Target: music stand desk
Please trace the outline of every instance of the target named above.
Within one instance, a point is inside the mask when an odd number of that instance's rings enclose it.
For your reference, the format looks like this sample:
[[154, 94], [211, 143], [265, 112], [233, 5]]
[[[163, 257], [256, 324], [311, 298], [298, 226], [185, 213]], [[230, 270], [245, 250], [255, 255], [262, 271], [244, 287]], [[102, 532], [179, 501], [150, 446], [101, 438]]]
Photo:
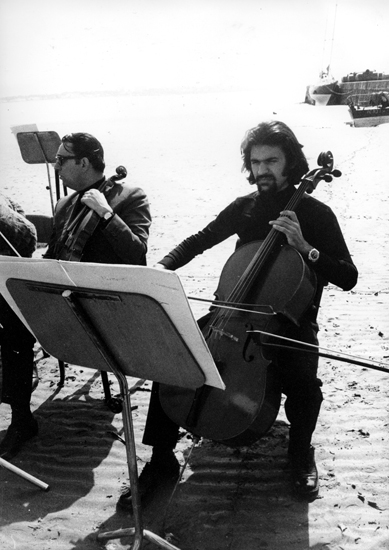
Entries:
[[98, 535], [99, 540], [134, 535], [132, 550], [141, 548], [144, 537], [164, 549], [180, 550], [157, 535], [143, 528], [138, 482], [135, 441], [127, 376], [138, 377], [176, 386], [195, 389], [206, 383], [223, 389], [224, 385], [192, 314], [178, 276], [172, 272], [137, 266], [126, 266], [65, 262], [6, 257], [0, 257], [0, 292], [46, 350], [55, 357], [75, 365], [113, 372], [118, 380], [123, 401], [123, 420], [128, 468], [132, 494], [135, 527]]
[[[48, 179], [51, 203], [52, 211], [54, 214], [55, 203], [60, 197], [60, 183], [58, 171], [54, 169], [55, 176], [56, 200], [54, 198], [51, 183], [49, 164], [56, 164], [56, 156], [58, 149], [61, 144], [61, 140], [56, 131], [40, 131], [36, 128], [27, 130], [22, 127], [14, 127], [13, 131], [15, 132], [16, 138], [20, 149], [21, 155], [24, 161], [29, 164], [46, 164], [47, 173]], [[65, 185], [63, 188], [65, 196], [67, 193]]]

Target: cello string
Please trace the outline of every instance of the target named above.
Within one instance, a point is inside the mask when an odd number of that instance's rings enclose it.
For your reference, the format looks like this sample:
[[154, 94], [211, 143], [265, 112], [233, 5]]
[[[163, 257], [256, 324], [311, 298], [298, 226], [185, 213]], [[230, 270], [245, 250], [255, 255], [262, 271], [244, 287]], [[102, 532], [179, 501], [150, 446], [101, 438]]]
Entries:
[[[237, 290], [237, 296], [234, 296], [235, 300], [233, 301], [239, 301], [239, 296], [241, 292], [246, 293], [251, 286], [261, 270], [277, 240], [281, 236], [279, 231], [272, 228], [262, 245], [246, 269], [244, 274], [243, 274], [234, 290]], [[294, 210], [296, 206], [307, 189], [308, 185], [308, 179], [303, 178], [299, 186], [285, 207], [284, 210]], [[229, 299], [233, 298], [230, 294]]]
[[[230, 294], [227, 299], [227, 303], [240, 303], [248, 293], [264, 264], [280, 233], [273, 229], [272, 229], [251, 261], [240, 278], [238, 282]], [[226, 325], [232, 316], [232, 312], [230, 311], [221, 319], [221, 325]]]
[[[251, 261], [237, 284], [229, 295], [227, 299], [224, 303], [229, 304], [240, 304], [250, 289], [257, 278], [277, 240], [277, 239], [281, 238], [281, 233], [273, 229], [272, 229], [263, 243], [260, 249]], [[216, 314], [214, 321], [212, 324], [222, 330], [227, 325], [231, 318], [234, 311], [241, 309], [239, 308], [227, 308], [230, 310], [223, 315], [220, 310], [220, 314]], [[249, 307], [255, 307], [255, 304], [248, 304]], [[260, 313], [250, 309], [249, 312], [256, 313]]]
[[[240, 300], [235, 298], [238, 298], [241, 292], [246, 292], [258, 275], [267, 259], [268, 255], [275, 244], [277, 239], [281, 233], [274, 229], [272, 229], [264, 241], [262, 246], [252, 260], [229, 297], [229, 299], [234, 298], [234, 302]], [[294, 210], [307, 190], [309, 185], [314, 185], [315, 179], [320, 180], [327, 171], [322, 169], [316, 169], [302, 178], [299, 186], [294, 193], [288, 203], [284, 208], [284, 210]], [[237, 295], [233, 296], [234, 291], [236, 291]]]
[[[268, 258], [278, 239], [282, 238], [282, 234], [273, 227], [263, 242], [262, 245], [252, 259], [227, 299], [228, 301], [237, 302], [241, 302], [253, 285]], [[300, 184], [285, 207], [284, 210], [294, 210], [297, 205], [306, 191], [309, 184], [313, 185], [315, 178], [319, 179], [323, 172], [321, 169], [317, 169], [301, 179]], [[212, 326], [222, 329], [227, 325], [232, 316], [231, 308], [224, 316], [220, 311], [216, 314]]]
[[[228, 301], [241, 302], [240, 298], [246, 294], [258, 275], [268, 257], [268, 255], [276, 243], [277, 240], [281, 233], [273, 228], [271, 230], [263, 242], [262, 245], [254, 256], [236, 285], [228, 297]], [[307, 185], [303, 180], [285, 208], [289, 210], [294, 208], [300, 199]]]
[[[272, 228], [262, 245], [254, 256], [236, 285], [228, 297], [226, 303], [240, 303], [245, 297], [255, 281], [267, 260], [270, 253], [274, 247], [278, 239], [282, 237], [281, 233]], [[222, 326], [227, 324], [231, 317], [232, 311], [226, 315], [221, 319], [220, 324]], [[289, 204], [287, 206], [289, 209]]]

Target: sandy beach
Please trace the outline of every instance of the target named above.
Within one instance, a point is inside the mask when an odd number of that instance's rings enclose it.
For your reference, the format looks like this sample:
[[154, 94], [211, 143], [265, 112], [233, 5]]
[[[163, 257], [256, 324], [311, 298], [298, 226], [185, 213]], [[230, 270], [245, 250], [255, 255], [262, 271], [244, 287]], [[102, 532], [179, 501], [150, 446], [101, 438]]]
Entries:
[[[290, 124], [303, 146], [312, 169], [320, 152], [331, 150], [342, 177], [315, 189], [315, 196], [330, 206], [337, 216], [359, 273], [358, 285], [349, 293], [329, 285], [325, 290], [320, 313], [320, 343], [324, 348], [389, 365], [389, 203], [388, 166], [389, 124], [373, 128], [352, 128], [346, 106], [320, 107], [298, 104], [281, 107], [276, 103], [263, 107], [253, 94], [211, 93], [97, 97], [1, 102], [0, 153], [1, 191], [21, 203], [27, 213], [52, 214], [45, 165], [24, 163], [10, 126], [35, 123], [41, 131], [55, 131], [61, 136], [74, 130], [93, 133], [104, 144], [108, 177], [120, 163], [128, 169], [128, 181], [143, 188], [150, 198], [153, 220], [149, 243], [148, 264], [153, 265], [181, 240], [204, 227], [231, 200], [252, 191], [241, 170], [240, 143], [245, 131], [265, 119], [275, 118]], [[169, 490], [161, 492], [143, 511], [145, 528], [171, 540], [180, 550], [380, 550], [389, 549], [389, 474], [388, 415], [389, 379], [387, 373], [321, 357], [319, 375], [323, 382], [324, 402], [314, 438], [321, 487], [319, 498], [310, 504], [296, 500], [291, 493], [286, 454], [288, 425], [282, 406], [272, 430], [253, 446], [234, 449], [204, 439], [192, 450], [187, 467], [171, 501]], [[59, 372], [56, 358], [44, 358], [36, 348], [40, 382], [32, 397], [32, 407], [40, 426], [39, 436], [31, 440], [11, 463], [51, 485], [46, 493], [5, 469], [0, 469], [0, 547], [5, 550], [123, 550], [131, 548], [131, 538], [97, 541], [95, 533], [133, 526], [133, 518], [116, 509], [117, 500], [128, 479], [125, 448], [110, 432], [123, 434], [122, 415], [113, 413], [105, 404], [99, 372], [82, 367], [67, 365], [65, 387], [58, 389]], [[178, 272], [188, 296], [212, 299], [222, 267], [235, 248], [233, 238], [199, 257]], [[152, 383], [147, 381], [131, 394], [139, 472], [151, 454], [141, 441]], [[191, 437], [183, 431], [175, 453], [182, 465], [193, 447]], [[9, 405], [0, 404], [0, 437], [4, 436], [10, 421]], [[206, 304], [191, 302], [196, 319], [206, 312]], [[112, 395], [119, 391], [114, 377], [110, 375]], [[156, 548], [155, 544], [144, 542], [144, 549]], [[130, 387], [138, 380], [129, 379]]]

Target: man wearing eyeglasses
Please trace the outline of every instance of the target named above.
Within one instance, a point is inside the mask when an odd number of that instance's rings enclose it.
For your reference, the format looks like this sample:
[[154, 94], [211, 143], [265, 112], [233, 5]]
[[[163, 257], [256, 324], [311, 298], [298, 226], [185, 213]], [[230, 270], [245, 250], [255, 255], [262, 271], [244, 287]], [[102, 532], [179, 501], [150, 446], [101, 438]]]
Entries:
[[[71, 195], [60, 199], [56, 206], [53, 224], [53, 232], [45, 258], [116, 264], [146, 265], [147, 244], [151, 219], [148, 200], [142, 189], [106, 179], [104, 175], [105, 168], [103, 147], [95, 137], [85, 133], [74, 133], [64, 136], [57, 153], [55, 168], [65, 186], [76, 191]], [[96, 214], [92, 224], [92, 235], [89, 223], [92, 210]]]
[[[117, 264], [146, 265], [147, 244], [151, 219], [148, 200], [143, 190], [115, 180], [111, 178], [107, 180], [104, 175], [105, 165], [102, 145], [95, 137], [86, 133], [74, 133], [64, 136], [57, 153], [55, 168], [64, 184], [76, 192], [60, 199], [56, 206], [53, 221], [53, 231], [45, 258], [87, 262]], [[19, 392], [14, 406], [24, 412], [18, 416], [18, 422], [13, 422], [0, 445], [0, 456], [7, 460], [16, 455], [24, 444], [38, 433], [38, 426], [30, 410], [31, 392]], [[10, 380], [17, 376], [16, 370], [7, 367], [8, 363], [3, 365], [3, 376]], [[24, 366], [26, 373], [28, 365]]]

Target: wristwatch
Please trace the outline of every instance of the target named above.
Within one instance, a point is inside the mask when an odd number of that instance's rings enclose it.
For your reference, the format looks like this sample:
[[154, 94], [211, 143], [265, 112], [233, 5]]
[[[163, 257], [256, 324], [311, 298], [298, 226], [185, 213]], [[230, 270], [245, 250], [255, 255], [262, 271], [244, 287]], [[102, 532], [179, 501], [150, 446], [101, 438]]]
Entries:
[[108, 211], [104, 214], [103, 219], [106, 221], [110, 220], [113, 216], [115, 214], [111, 211]]
[[308, 256], [308, 260], [313, 263], [317, 262], [320, 256], [320, 254], [318, 250], [314, 248], [313, 248], [309, 251]]

